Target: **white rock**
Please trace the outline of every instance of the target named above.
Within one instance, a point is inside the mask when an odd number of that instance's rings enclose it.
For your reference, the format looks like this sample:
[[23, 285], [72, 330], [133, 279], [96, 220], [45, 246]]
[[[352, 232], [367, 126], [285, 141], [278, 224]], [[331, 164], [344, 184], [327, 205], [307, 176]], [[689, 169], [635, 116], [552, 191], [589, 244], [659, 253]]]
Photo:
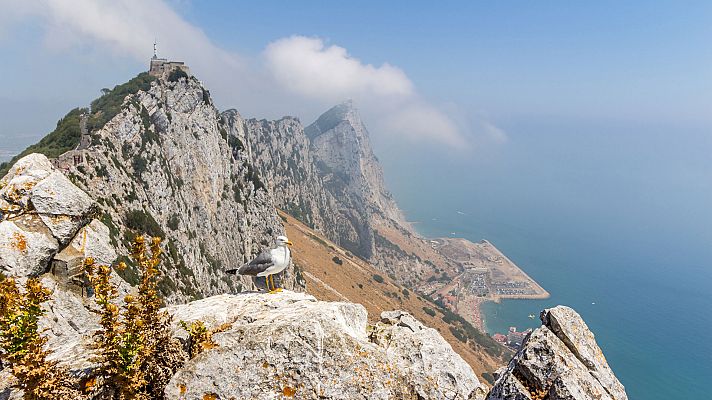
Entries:
[[[394, 313], [389, 321], [407, 321], [408, 328], [384, 322], [375, 327], [368, 327], [366, 309], [359, 304], [317, 301], [311, 296], [285, 291], [279, 294], [257, 294], [223, 295], [169, 308], [175, 322], [199, 319], [206, 321], [209, 328], [223, 326], [224, 332], [212, 336], [218, 347], [206, 351], [187, 363], [174, 376], [166, 388], [166, 399], [195, 399], [210, 395], [222, 398], [272, 399], [286, 397], [305, 399], [389, 399], [397, 398], [456, 399], [476, 398], [474, 391], [479, 385], [476, 376], [435, 331], [425, 328], [408, 314]], [[437, 387], [439, 380], [450, 372], [459, 384], [446, 384], [441, 388]], [[367, 336], [369, 329], [380, 338], [374, 343]]]
[[82, 260], [89, 257], [93, 258], [96, 264], [105, 265], [110, 265], [116, 260], [117, 256], [116, 252], [110, 241], [109, 232], [109, 228], [98, 220], [94, 219], [88, 224], [82, 227], [66, 248], [64, 248], [57, 257], [67, 254], [74, 254]]
[[11, 167], [6, 176], [0, 180], [0, 212], [26, 210], [29, 206], [29, 201], [30, 193], [36, 184], [47, 177], [52, 172], [53, 167], [50, 161], [42, 154], [34, 153], [24, 157], [19, 160]]
[[76, 373], [86, 373], [93, 368], [97, 368], [97, 355], [93, 347], [93, 332], [99, 328], [98, 315], [90, 310], [95, 306], [93, 298], [82, 297], [78, 293], [68, 290], [66, 285], [61, 283], [50, 274], [44, 274], [41, 280], [42, 284], [52, 291], [51, 299], [42, 304], [46, 314], [39, 320], [39, 326], [48, 338], [46, 348], [51, 351], [48, 360], [56, 360], [61, 365]]
[[580, 316], [572, 308], [562, 306], [545, 310], [542, 314], [542, 322], [564, 342], [570, 351], [588, 368], [590, 373], [598, 380], [615, 399], [623, 399], [627, 398], [624, 387], [618, 380], [609, 366], [603, 353], [597, 344], [594, 335]]
[[62, 244], [66, 244], [87, 221], [86, 217], [95, 209], [96, 205], [92, 199], [84, 192], [73, 184], [66, 176], [60, 172], [55, 171], [36, 184], [31, 191], [30, 200], [35, 209], [41, 216], [43, 221]]
[[524, 399], [571, 400], [627, 400], [627, 396], [623, 387], [613, 374], [587, 326], [575, 311], [567, 307], [559, 306], [543, 311], [541, 315], [543, 326], [532, 332], [510, 362], [505, 371], [501, 372], [487, 397], [488, 400]]
[[33, 153], [19, 159], [10, 169], [2, 181], [8, 182], [16, 176], [21, 175], [33, 177], [37, 181], [41, 180], [48, 176], [51, 171], [53, 171], [53, 167], [50, 161], [45, 155], [38, 153]]
[[408, 313], [401, 311], [386, 311], [381, 314], [381, 321], [374, 326], [370, 335], [372, 341], [385, 349], [388, 358], [393, 361], [403, 370], [412, 374], [411, 381], [415, 383], [417, 393], [421, 398], [474, 399], [484, 398], [485, 392], [472, 369], [452, 348], [436, 330], [425, 326]]
[[7, 276], [20, 277], [37, 276], [45, 272], [49, 261], [59, 248], [59, 244], [42, 222], [36, 215], [24, 215], [11, 221], [6, 220], [0, 222], [0, 271]]

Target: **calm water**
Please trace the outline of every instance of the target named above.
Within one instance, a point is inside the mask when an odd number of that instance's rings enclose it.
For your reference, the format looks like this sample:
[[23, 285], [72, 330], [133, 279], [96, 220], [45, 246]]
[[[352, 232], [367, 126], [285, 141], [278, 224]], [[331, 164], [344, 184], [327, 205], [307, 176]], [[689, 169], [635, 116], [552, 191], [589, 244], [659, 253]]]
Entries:
[[576, 309], [592, 329], [609, 362], [632, 399], [709, 399], [711, 394], [702, 388], [712, 380], [712, 259], [712, 131], [698, 127], [680, 127], [657, 125], [558, 123], [523, 121], [505, 125], [511, 141], [501, 146], [480, 149], [473, 157], [461, 158], [415, 152], [420, 164], [405, 165], [394, 155], [383, 160], [389, 185], [410, 219], [418, 222], [419, 231], [428, 236], [458, 235], [472, 240], [489, 239], [553, 295], [544, 301], [512, 300], [483, 307], [488, 332], [502, 332], [513, 325], [521, 329], [540, 325], [527, 317], [547, 307], [562, 303]]

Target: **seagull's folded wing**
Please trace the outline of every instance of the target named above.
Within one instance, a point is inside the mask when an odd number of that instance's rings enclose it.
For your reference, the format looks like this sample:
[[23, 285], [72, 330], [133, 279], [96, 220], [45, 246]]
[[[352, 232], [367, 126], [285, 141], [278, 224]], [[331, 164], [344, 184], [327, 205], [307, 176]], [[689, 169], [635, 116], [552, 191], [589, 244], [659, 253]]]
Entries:
[[271, 254], [269, 250], [261, 252], [255, 259], [244, 265], [237, 270], [237, 273], [243, 275], [253, 275], [253, 276], [265, 271], [268, 268], [274, 265], [274, 261]]

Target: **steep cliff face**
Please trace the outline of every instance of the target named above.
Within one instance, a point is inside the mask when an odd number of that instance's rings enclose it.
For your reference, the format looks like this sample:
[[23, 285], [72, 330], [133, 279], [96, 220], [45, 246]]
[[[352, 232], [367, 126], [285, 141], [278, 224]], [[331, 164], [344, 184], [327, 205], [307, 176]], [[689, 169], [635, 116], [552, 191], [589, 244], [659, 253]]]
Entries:
[[304, 129], [297, 119], [287, 117], [278, 121], [252, 120], [243, 121], [250, 150], [256, 165], [269, 183], [278, 206], [324, 234], [344, 248], [366, 259], [371, 259], [377, 252], [377, 238], [374, 231], [375, 220], [385, 221], [402, 226], [407, 226], [401, 212], [385, 187], [382, 170], [371, 148], [367, 131], [351, 101], [334, 107], [322, 115], [316, 122]]
[[334, 107], [323, 114], [312, 124], [305, 128], [305, 133], [310, 140], [312, 153], [325, 188], [336, 198], [340, 200], [342, 212], [348, 210], [346, 217], [359, 234], [357, 253], [368, 259], [372, 257], [376, 248], [373, 227], [374, 219], [383, 219], [405, 225], [404, 219], [395, 202], [385, 187], [382, 170], [372, 150], [368, 133], [352, 103], [348, 101]]
[[315, 226], [330, 237], [353, 236], [339, 211], [337, 202], [324, 188], [311, 154], [309, 141], [303, 133], [303, 127], [297, 118], [285, 117], [276, 121], [249, 119], [245, 120], [234, 110], [228, 110], [221, 115], [231, 135], [239, 136], [245, 143], [251, 159], [268, 186], [270, 193], [278, 207], [296, 216], [311, 226]]
[[[155, 80], [146, 87], [125, 97], [120, 104], [120, 110], [102, 126], [92, 132], [89, 144], [80, 152], [84, 162], [77, 165], [63, 162], [62, 166], [73, 181], [101, 205], [101, 219], [111, 230], [112, 241], [123, 255], [133, 235], [143, 233], [165, 237], [166, 256], [164, 264], [166, 276], [161, 286], [161, 291], [173, 301], [183, 301], [217, 293], [236, 292], [252, 285], [251, 279], [230, 277], [222, 271], [226, 267], [244, 263], [283, 231], [272, 200], [254, 167], [238, 132], [228, 130], [208, 94], [196, 78], [181, 78], [175, 81]], [[294, 287], [291, 270], [287, 272], [286, 287]], [[134, 284], [135, 276], [130, 270], [123, 275], [127, 281]], [[97, 119], [95, 112], [90, 121]]]
[[242, 128], [254, 162], [269, 186], [277, 206], [304, 222], [342, 247], [370, 262], [402, 283], [417, 288], [435, 274], [446, 272], [452, 277], [459, 272], [457, 264], [435, 252], [427, 241], [417, 235], [405, 218], [385, 186], [382, 169], [371, 148], [369, 134], [351, 101], [333, 107], [318, 118], [314, 123], [303, 129], [296, 119], [287, 117], [277, 121], [240, 120], [233, 112], [223, 114], [229, 122], [227, 126], [237, 126]]
[[305, 128], [305, 133], [311, 142], [311, 146], [327, 188], [336, 196], [342, 194], [349, 195], [354, 204], [365, 208], [367, 212], [405, 225], [404, 218], [400, 210], [385, 186], [382, 169], [377, 159], [373, 153], [368, 132], [352, 102], [347, 101], [332, 108], [323, 114], [312, 124]]

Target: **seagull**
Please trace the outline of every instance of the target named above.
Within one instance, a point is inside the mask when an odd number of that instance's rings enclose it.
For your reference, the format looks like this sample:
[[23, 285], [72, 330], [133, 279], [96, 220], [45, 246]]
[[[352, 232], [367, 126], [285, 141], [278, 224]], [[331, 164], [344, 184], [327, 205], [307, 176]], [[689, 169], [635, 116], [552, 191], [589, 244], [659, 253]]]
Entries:
[[265, 277], [267, 288], [270, 294], [280, 292], [283, 290], [275, 286], [273, 275], [282, 272], [289, 265], [291, 254], [289, 248], [293, 243], [285, 236], [278, 236], [276, 239], [276, 246], [272, 248], [263, 251], [256, 257], [248, 263], [242, 266], [238, 270], [232, 269], [225, 272], [233, 274], [236, 272], [241, 275], [245, 275], [261, 277]]

